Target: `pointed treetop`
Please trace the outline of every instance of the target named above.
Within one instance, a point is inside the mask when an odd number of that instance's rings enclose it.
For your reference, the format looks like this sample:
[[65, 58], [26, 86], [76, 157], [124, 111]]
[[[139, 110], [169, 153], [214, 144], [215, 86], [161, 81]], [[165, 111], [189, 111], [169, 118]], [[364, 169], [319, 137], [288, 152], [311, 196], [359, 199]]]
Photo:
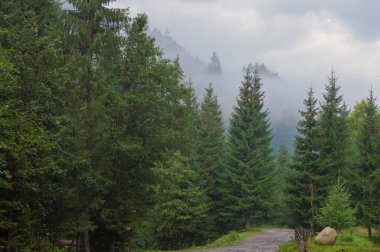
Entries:
[[208, 66], [208, 72], [212, 73], [213, 74], [220, 74], [222, 73], [222, 69], [221, 65], [220, 60], [216, 52], [214, 51], [211, 58], [211, 61]]

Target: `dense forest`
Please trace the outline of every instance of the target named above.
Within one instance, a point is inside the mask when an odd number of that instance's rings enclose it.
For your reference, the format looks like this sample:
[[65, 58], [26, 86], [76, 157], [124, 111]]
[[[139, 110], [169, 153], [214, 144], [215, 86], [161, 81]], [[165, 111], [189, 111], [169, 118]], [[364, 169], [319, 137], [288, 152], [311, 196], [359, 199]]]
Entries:
[[[190, 80], [185, 79], [178, 59], [168, 60], [148, 32], [148, 17], [142, 14], [131, 18], [127, 9], [107, 9], [110, 0], [69, 0], [73, 10], [64, 9], [56, 0], [1, 0], [0, 8], [0, 249], [4, 251], [67, 251], [95, 251], [125, 251], [133, 249], [178, 249], [204, 243], [232, 230], [247, 229], [262, 224], [301, 226], [315, 230], [326, 225], [333, 225], [327, 217], [329, 203], [343, 198], [350, 218], [345, 220], [346, 226], [358, 224], [368, 229], [368, 235], [380, 225], [380, 116], [373, 91], [350, 111], [344, 101], [334, 71], [329, 75], [321, 102], [316, 101], [312, 87], [306, 94], [292, 154], [283, 145], [276, 154], [271, 145], [273, 136], [268, 111], [264, 103], [263, 82], [257, 64], [245, 67], [238, 97], [226, 130], [213, 84], [206, 88], [204, 97], [197, 98]], [[209, 65], [209, 70], [217, 73], [222, 70], [214, 53], [214, 65]]]

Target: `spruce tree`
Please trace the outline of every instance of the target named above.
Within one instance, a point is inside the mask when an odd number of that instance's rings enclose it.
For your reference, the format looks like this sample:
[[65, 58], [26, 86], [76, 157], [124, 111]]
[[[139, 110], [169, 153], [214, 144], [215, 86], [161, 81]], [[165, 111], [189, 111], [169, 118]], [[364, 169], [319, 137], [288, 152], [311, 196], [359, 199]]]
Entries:
[[317, 194], [319, 185], [319, 169], [318, 165], [319, 149], [319, 136], [318, 131], [319, 127], [317, 101], [314, 97], [314, 91], [311, 87], [306, 98], [303, 103], [305, 108], [300, 114], [302, 118], [298, 123], [297, 129], [298, 134], [295, 139], [295, 148], [293, 166], [292, 164], [293, 171], [290, 177], [290, 191], [294, 224], [306, 227], [310, 227], [314, 231], [316, 214], [318, 207], [317, 198], [321, 196]]
[[220, 178], [220, 174], [223, 168], [223, 164], [222, 160], [224, 151], [224, 131], [222, 119], [222, 115], [212, 84], [210, 83], [204, 96], [199, 117], [199, 140], [200, 144], [198, 150], [197, 163], [202, 185], [208, 198], [209, 211], [209, 218], [211, 218], [214, 226], [220, 221], [218, 217], [218, 204], [220, 204], [221, 197], [220, 192], [221, 183]]
[[359, 223], [368, 229], [368, 235], [372, 236], [372, 228], [379, 225], [380, 212], [379, 210], [380, 206], [379, 199], [380, 195], [379, 191], [380, 185], [380, 149], [380, 116], [372, 89], [365, 104], [364, 112], [359, 134], [357, 141], [357, 145], [359, 156], [358, 163], [358, 167], [356, 170], [356, 175], [354, 178], [355, 190], [354, 195], [358, 205], [358, 212], [357, 214]]
[[[346, 178], [348, 173], [347, 161], [348, 129], [347, 117], [349, 112], [343, 100], [343, 96], [339, 94], [340, 87], [337, 82], [337, 78], [332, 70], [331, 75], [328, 79], [328, 84], [325, 85], [326, 91], [323, 95], [323, 101], [321, 102], [320, 121], [320, 125], [319, 129], [320, 139], [319, 174], [321, 176], [319, 179], [319, 188], [317, 188], [317, 194], [324, 197], [327, 195], [328, 189], [337, 179], [339, 177]], [[321, 203], [321, 199], [317, 199], [319, 206]]]
[[222, 212], [223, 216], [230, 217], [230, 221], [236, 221], [244, 219], [245, 229], [250, 229], [251, 221], [260, 222], [265, 221], [267, 211], [272, 207], [272, 195], [273, 187], [272, 180], [274, 165], [272, 151], [270, 144], [272, 138], [268, 116], [268, 112], [264, 108], [264, 94], [261, 89], [262, 87], [261, 78], [256, 70], [253, 75], [248, 69], [243, 80], [236, 106], [230, 122], [228, 141], [227, 145], [226, 168], [225, 184], [227, 196], [225, 196], [226, 205]]
[[156, 199], [156, 203], [149, 213], [148, 217], [150, 222], [148, 225], [148, 232], [153, 239], [150, 244], [151, 248], [168, 249], [180, 249], [189, 247], [195, 244], [200, 244], [206, 240], [209, 230], [207, 230], [208, 214], [208, 209], [206, 197], [203, 190], [197, 185], [198, 175], [189, 165], [186, 159], [178, 152], [171, 154], [167, 161], [158, 163], [154, 170], [156, 176], [157, 182], [154, 188], [154, 195]]
[[195, 150], [194, 131], [195, 126], [196, 108], [193, 91], [183, 79], [182, 70], [177, 60], [173, 61], [164, 58], [160, 49], [155, 46], [154, 39], [147, 35], [148, 23], [147, 15], [138, 15], [126, 25], [126, 38], [122, 42], [123, 55], [122, 64], [121, 80], [114, 88], [107, 90], [106, 95], [100, 97], [104, 118], [99, 118], [101, 123], [97, 135], [102, 137], [98, 140], [101, 148], [96, 148], [96, 158], [105, 186], [103, 192], [101, 211], [96, 212], [94, 220], [98, 228], [90, 234], [97, 240], [93, 247], [102, 251], [112, 248], [123, 249], [133, 238], [143, 219], [146, 219], [148, 210], [154, 207], [158, 200], [152, 190], [156, 180], [155, 168], [157, 164], [166, 161], [168, 153], [178, 151], [183, 156], [190, 159]]
[[285, 145], [281, 144], [278, 152], [276, 157], [274, 177], [275, 188], [274, 189], [274, 207], [270, 212], [271, 216], [271, 220], [273, 224], [284, 225], [290, 224], [290, 219], [291, 215], [290, 208], [290, 198], [288, 192], [291, 185], [290, 184], [289, 179], [292, 171], [290, 167], [292, 162], [291, 157]]
[[115, 89], [121, 80], [115, 79], [120, 71], [121, 41], [120, 32], [126, 20], [123, 11], [111, 9], [106, 7], [112, 0], [88, 1], [71, 0], [67, 2], [75, 8], [66, 12], [63, 22], [66, 33], [64, 43], [71, 56], [69, 60], [72, 73], [71, 80], [74, 84], [71, 103], [67, 110], [71, 121], [71, 135], [66, 136], [73, 139], [69, 152], [71, 161], [68, 172], [69, 179], [67, 184], [70, 197], [67, 201], [67, 211], [72, 208], [76, 209], [70, 217], [68, 230], [79, 235], [81, 243], [85, 252], [89, 252], [91, 247], [90, 232], [97, 228], [97, 220], [99, 211], [103, 207], [105, 195], [111, 182], [104, 173], [104, 169], [111, 171], [113, 167], [106, 167], [101, 161], [98, 154], [103, 149], [101, 135], [98, 131], [101, 131], [106, 117], [103, 102], [106, 97], [110, 97], [110, 90]]
[[335, 228], [338, 232], [344, 228], [352, 228], [355, 224], [355, 217], [354, 219], [355, 209], [351, 206], [350, 199], [351, 201], [351, 196], [346, 187], [344, 183], [339, 179], [330, 189], [325, 203], [321, 209], [320, 213], [317, 217], [317, 221], [320, 225], [324, 227], [329, 226]]
[[212, 74], [220, 74], [222, 73], [222, 69], [220, 60], [216, 52], [213, 52], [211, 59], [211, 61], [208, 66], [208, 72]]
[[64, 171], [58, 164], [60, 147], [57, 140], [63, 127], [65, 119], [62, 115], [62, 110], [67, 98], [63, 95], [67, 82], [67, 69], [64, 61], [60, 39], [62, 35], [59, 31], [59, 26], [61, 11], [58, 4], [54, 0], [13, 1], [3, 0], [0, 5], [0, 76], [0, 175], [3, 186], [0, 193], [1, 200], [0, 205], [1, 218], [0, 237], [0, 247], [5, 250], [12, 251], [26, 250], [41, 251], [49, 249], [49, 243], [57, 231], [56, 227], [59, 222], [55, 222], [53, 207], [55, 201], [61, 189], [57, 181], [62, 180]]

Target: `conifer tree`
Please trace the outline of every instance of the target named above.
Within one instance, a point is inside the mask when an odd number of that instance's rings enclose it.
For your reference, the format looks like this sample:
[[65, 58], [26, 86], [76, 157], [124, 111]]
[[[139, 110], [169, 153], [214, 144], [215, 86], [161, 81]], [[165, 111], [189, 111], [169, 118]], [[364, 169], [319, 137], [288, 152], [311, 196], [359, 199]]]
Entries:
[[101, 130], [97, 135], [102, 136], [95, 156], [99, 165], [105, 188], [101, 209], [95, 216], [95, 224], [99, 227], [91, 234], [97, 240], [93, 247], [103, 251], [117, 244], [117, 249], [124, 249], [127, 243], [132, 239], [142, 220], [146, 215], [148, 210], [156, 205], [157, 199], [152, 190], [157, 175], [154, 171], [157, 163], [165, 162], [168, 154], [177, 151], [183, 156], [190, 159], [195, 150], [194, 129], [196, 125], [195, 119], [197, 112], [195, 97], [191, 88], [183, 80], [182, 70], [177, 59], [173, 62], [163, 58], [161, 50], [155, 46], [153, 38], [147, 35], [148, 23], [147, 15], [139, 15], [126, 25], [126, 37], [122, 44], [123, 52], [121, 80], [118, 85], [111, 89], [100, 99], [106, 120], [101, 120]]
[[319, 185], [319, 170], [318, 166], [319, 146], [318, 140], [319, 138], [318, 129], [319, 127], [317, 101], [314, 97], [314, 91], [311, 87], [308, 92], [308, 96], [303, 102], [305, 109], [299, 112], [302, 118], [298, 123], [298, 127], [297, 128], [298, 134], [295, 139], [295, 149], [291, 176], [290, 181], [291, 186], [290, 191], [292, 202], [291, 206], [293, 206], [292, 213], [293, 211], [294, 224], [309, 227], [314, 231], [316, 214], [318, 207], [317, 198], [321, 196], [317, 194]]
[[211, 59], [211, 61], [208, 66], [208, 72], [214, 74], [220, 74], [222, 73], [222, 69], [220, 60], [216, 52], [213, 52]]
[[264, 94], [261, 89], [262, 87], [261, 79], [256, 70], [253, 75], [248, 69], [243, 80], [236, 106], [230, 122], [229, 135], [227, 145], [226, 169], [225, 184], [227, 195], [225, 196], [226, 205], [222, 212], [225, 217], [233, 217], [230, 221], [236, 221], [240, 219], [244, 219], [245, 229], [250, 229], [251, 220], [257, 222], [265, 220], [267, 211], [272, 207], [272, 192], [273, 188], [272, 181], [274, 166], [272, 151], [270, 144], [272, 137], [268, 117], [268, 113], [264, 108]]
[[209, 211], [209, 218], [211, 218], [214, 226], [215, 225], [218, 217], [218, 205], [221, 199], [220, 190], [221, 185], [220, 176], [223, 166], [222, 160], [224, 151], [224, 131], [222, 119], [222, 115], [212, 84], [210, 83], [204, 96], [199, 117], [199, 140], [200, 144], [198, 149], [197, 162], [199, 172], [202, 183], [202, 185], [208, 198]]
[[3, 0], [0, 5], [0, 28], [1, 32], [0, 45], [0, 133], [0, 176], [4, 186], [1, 191], [0, 211], [2, 216], [0, 231], [0, 247], [5, 250], [12, 251], [29, 250], [40, 251], [49, 249], [49, 242], [56, 231], [56, 223], [54, 219], [53, 203], [61, 190], [56, 182], [62, 179], [63, 170], [58, 165], [58, 154], [60, 147], [56, 141], [65, 121], [61, 114], [64, 103], [68, 100], [63, 95], [67, 82], [67, 73], [60, 43], [59, 22], [58, 18], [61, 13], [59, 6], [55, 1], [38, 0], [28, 1], [13, 1]]
[[276, 163], [274, 175], [274, 184], [276, 185], [274, 189], [274, 207], [270, 212], [271, 216], [271, 220], [273, 224], [284, 225], [290, 224], [290, 216], [291, 218], [290, 209], [290, 198], [288, 193], [290, 185], [289, 180], [291, 173], [291, 157], [285, 145], [281, 144], [276, 158]]
[[358, 167], [356, 170], [356, 175], [354, 178], [355, 190], [354, 195], [358, 205], [358, 220], [362, 225], [368, 229], [368, 236], [372, 236], [372, 228], [379, 225], [380, 212], [379, 210], [380, 206], [379, 199], [380, 195], [379, 191], [380, 185], [380, 149], [380, 116], [372, 89], [365, 104], [364, 112], [359, 134], [357, 141], [357, 146], [359, 153]]
[[107, 190], [108, 181], [103, 172], [104, 167], [96, 155], [101, 147], [98, 131], [104, 122], [99, 118], [105, 118], [102, 100], [107, 91], [112, 89], [119, 83], [114, 78], [117, 74], [114, 68], [118, 69], [119, 65], [114, 62], [120, 58], [120, 31], [125, 22], [124, 11], [111, 9], [106, 7], [112, 0], [88, 1], [69, 0], [75, 10], [67, 11], [63, 22], [66, 29], [65, 45], [72, 55], [70, 64], [72, 72], [72, 82], [76, 84], [73, 88], [76, 92], [73, 96], [68, 112], [72, 121], [71, 130], [74, 140], [71, 146], [71, 162], [68, 173], [70, 177], [68, 185], [72, 198], [68, 200], [68, 209], [75, 208], [75, 213], [69, 222], [71, 231], [80, 235], [81, 243], [85, 252], [90, 252], [90, 232], [96, 229], [95, 219], [104, 202], [104, 197]]
[[[328, 84], [325, 85], [326, 91], [323, 95], [323, 101], [321, 102], [320, 121], [320, 142], [319, 171], [320, 178], [319, 179], [319, 188], [317, 188], [317, 194], [326, 197], [328, 189], [338, 177], [345, 178], [347, 177], [347, 160], [348, 128], [347, 118], [349, 112], [343, 100], [343, 96], [339, 94], [340, 87], [337, 82], [337, 78], [332, 70], [331, 75], [328, 79]], [[321, 201], [317, 199], [320, 205]]]
[[332, 227], [339, 231], [344, 228], [352, 228], [355, 224], [355, 217], [354, 219], [355, 209], [351, 206], [350, 199], [351, 201], [351, 196], [344, 184], [339, 178], [338, 180], [330, 189], [325, 203], [321, 209], [320, 213], [317, 217], [317, 221], [320, 225], [325, 227], [328, 226]]
[[194, 244], [200, 244], [206, 240], [208, 233], [207, 226], [208, 218], [207, 214], [208, 210], [206, 197], [203, 190], [197, 184], [197, 174], [189, 165], [186, 159], [179, 152], [175, 152], [167, 161], [157, 164], [155, 170], [157, 182], [154, 188], [154, 194], [157, 202], [148, 215], [150, 221], [149, 228], [149, 232], [153, 238], [152, 247], [162, 249], [179, 249], [189, 247]]

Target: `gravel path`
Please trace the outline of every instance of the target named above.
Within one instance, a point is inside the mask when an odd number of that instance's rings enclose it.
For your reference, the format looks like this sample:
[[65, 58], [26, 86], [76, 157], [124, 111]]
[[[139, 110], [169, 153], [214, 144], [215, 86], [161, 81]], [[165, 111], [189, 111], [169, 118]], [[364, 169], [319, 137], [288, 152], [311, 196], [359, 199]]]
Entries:
[[237, 244], [229, 247], [212, 249], [202, 250], [197, 250], [197, 252], [201, 251], [206, 252], [277, 252], [281, 244], [291, 240], [293, 238], [294, 230], [286, 229], [273, 229], [271, 230], [264, 230], [249, 237]]

